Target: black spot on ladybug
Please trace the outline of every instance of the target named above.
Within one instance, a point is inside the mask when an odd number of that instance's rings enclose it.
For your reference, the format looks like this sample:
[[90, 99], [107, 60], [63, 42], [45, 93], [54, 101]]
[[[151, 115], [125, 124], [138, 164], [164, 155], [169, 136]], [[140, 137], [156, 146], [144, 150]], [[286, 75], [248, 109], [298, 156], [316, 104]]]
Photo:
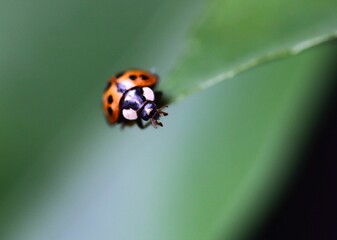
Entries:
[[147, 76], [142, 74], [141, 76], [140, 74], [141, 79], [144, 80], [148, 80], [150, 78]]
[[133, 90], [135, 93], [135, 99], [137, 99], [139, 101], [145, 101], [146, 99], [144, 95], [142, 94], [144, 93], [143, 88], [137, 88]]
[[113, 111], [111, 107], [108, 107], [107, 110], [109, 114], [109, 115], [113, 115]]
[[111, 86], [111, 82], [109, 81], [106, 86], [104, 90], [105, 93]]
[[108, 102], [110, 105], [113, 101], [112, 95], [109, 95], [108, 98]]
[[136, 80], [137, 78], [137, 76], [135, 75], [131, 75], [128, 77], [132, 80]]
[[143, 101], [146, 101], [146, 97], [145, 99], [143, 88], [138, 88], [137, 90], [136, 88], [136, 93], [138, 97], [139, 98]]
[[117, 78], [119, 78], [124, 75], [125, 71], [123, 71], [118, 73], [114, 76]]
[[121, 84], [122, 83], [117, 83], [117, 91], [121, 93], [123, 93], [127, 90], [126, 89], [125, 85]]
[[135, 94], [139, 96], [142, 96], [144, 92], [143, 89], [144, 88], [139, 88], [141, 87], [135, 89]]

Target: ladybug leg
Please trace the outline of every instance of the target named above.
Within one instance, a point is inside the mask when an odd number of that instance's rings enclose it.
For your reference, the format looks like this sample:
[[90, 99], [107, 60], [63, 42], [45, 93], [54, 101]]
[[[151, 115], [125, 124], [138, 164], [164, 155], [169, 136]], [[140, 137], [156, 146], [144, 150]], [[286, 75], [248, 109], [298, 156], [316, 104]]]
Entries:
[[143, 123], [141, 119], [137, 119], [137, 124], [139, 128], [144, 129], [144, 127]]
[[139, 128], [143, 129], [147, 128], [150, 124], [150, 122], [149, 122], [144, 125], [142, 119], [138, 118], [140, 119], [137, 119], [137, 124]]
[[166, 116], [169, 114], [161, 110], [164, 108], [167, 108], [169, 106], [164, 106], [158, 109], [158, 113], [164, 115], [162, 116]]

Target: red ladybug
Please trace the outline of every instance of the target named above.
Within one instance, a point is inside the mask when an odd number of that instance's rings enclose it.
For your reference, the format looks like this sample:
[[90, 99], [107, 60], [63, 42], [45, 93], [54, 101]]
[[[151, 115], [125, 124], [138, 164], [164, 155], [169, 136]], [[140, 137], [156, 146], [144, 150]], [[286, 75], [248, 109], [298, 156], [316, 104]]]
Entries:
[[158, 97], [162, 94], [159, 92], [154, 92], [154, 88], [158, 81], [157, 75], [143, 70], [127, 70], [119, 73], [113, 76], [108, 82], [103, 95], [103, 109], [107, 119], [110, 124], [122, 123], [124, 125], [132, 125], [136, 122], [140, 128], [145, 128], [148, 124], [145, 127], [142, 122], [150, 120], [151, 124], [156, 128], [163, 125], [159, 120], [161, 115], [167, 116], [166, 112], [161, 111], [161, 108], [158, 108]]

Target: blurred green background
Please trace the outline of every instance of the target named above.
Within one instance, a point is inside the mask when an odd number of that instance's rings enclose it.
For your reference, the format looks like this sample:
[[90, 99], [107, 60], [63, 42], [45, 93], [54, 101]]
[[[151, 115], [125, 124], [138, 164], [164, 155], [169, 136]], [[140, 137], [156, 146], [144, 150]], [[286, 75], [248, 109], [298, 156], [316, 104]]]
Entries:
[[101, 108], [101, 94], [107, 80], [113, 73], [130, 68], [156, 69], [161, 78], [160, 89], [170, 97], [179, 98], [201, 82], [271, 50], [286, 48], [304, 40], [337, 31], [335, 1], [295, 1], [204, 1], [198, 0], [146, 1], [32, 0], [0, 0], [0, 239], [26, 240], [49, 239], [128, 239], [194, 240], [203, 239], [246, 239], [276, 200], [296, 165], [295, 156], [308, 131], [329, 83], [323, 76], [330, 58], [336, 51], [335, 43], [320, 46], [295, 57], [264, 65], [214, 87], [190, 96], [178, 103], [170, 102], [168, 110], [170, 116], [163, 118], [164, 128], [141, 130], [135, 127], [122, 130], [118, 127], [109, 127], [105, 122]]

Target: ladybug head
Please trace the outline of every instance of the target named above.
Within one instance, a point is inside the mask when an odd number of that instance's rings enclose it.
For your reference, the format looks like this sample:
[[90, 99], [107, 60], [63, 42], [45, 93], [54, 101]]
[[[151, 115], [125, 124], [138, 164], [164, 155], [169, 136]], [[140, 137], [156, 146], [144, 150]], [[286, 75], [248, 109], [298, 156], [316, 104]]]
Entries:
[[159, 120], [161, 115], [165, 116], [169, 115], [165, 112], [161, 111], [161, 109], [158, 109], [155, 103], [151, 101], [145, 104], [140, 114], [140, 117], [145, 121], [150, 120], [154, 128], [157, 128], [158, 125], [162, 127], [163, 125]]

